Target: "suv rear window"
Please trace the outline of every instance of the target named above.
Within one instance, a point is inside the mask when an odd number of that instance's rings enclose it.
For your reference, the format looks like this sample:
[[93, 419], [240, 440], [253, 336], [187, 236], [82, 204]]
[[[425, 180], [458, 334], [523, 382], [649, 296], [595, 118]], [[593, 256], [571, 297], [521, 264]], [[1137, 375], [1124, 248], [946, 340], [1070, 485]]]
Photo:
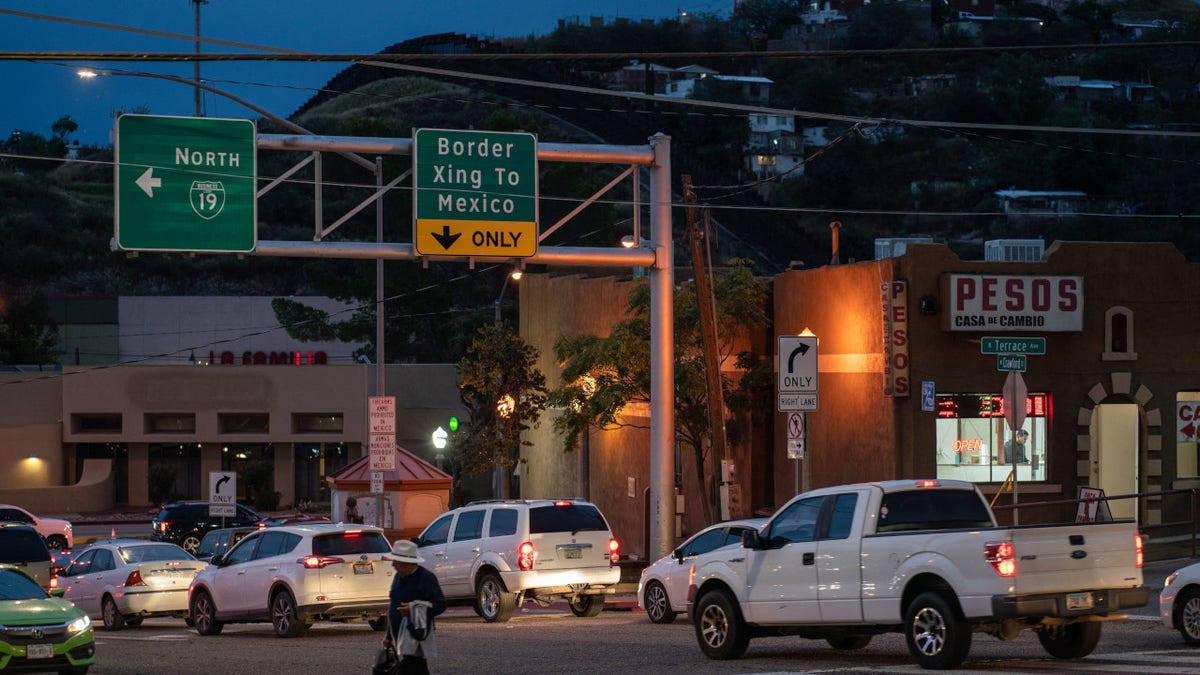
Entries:
[[312, 538], [313, 555], [330, 556], [369, 553], [388, 553], [391, 549], [381, 532], [341, 532]]
[[943, 489], [938, 490], [925, 489], [886, 494], [882, 500], [876, 532], [881, 532], [988, 527], [992, 526], [992, 520], [983, 502], [974, 491]]
[[529, 530], [531, 534], [558, 532], [605, 531], [609, 529], [599, 510], [595, 506], [588, 504], [571, 504], [530, 508], [529, 513]]
[[20, 528], [0, 528], [0, 563], [39, 562], [50, 560], [50, 554], [44, 541], [35, 530]]

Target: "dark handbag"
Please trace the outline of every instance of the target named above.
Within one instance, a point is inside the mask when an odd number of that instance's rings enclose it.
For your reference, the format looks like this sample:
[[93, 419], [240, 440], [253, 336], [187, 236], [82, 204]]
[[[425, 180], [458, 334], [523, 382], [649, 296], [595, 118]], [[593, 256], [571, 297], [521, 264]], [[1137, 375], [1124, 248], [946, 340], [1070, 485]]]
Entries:
[[399, 672], [400, 662], [395, 647], [390, 644], [381, 648], [376, 655], [375, 662], [371, 671], [372, 675], [393, 675]]

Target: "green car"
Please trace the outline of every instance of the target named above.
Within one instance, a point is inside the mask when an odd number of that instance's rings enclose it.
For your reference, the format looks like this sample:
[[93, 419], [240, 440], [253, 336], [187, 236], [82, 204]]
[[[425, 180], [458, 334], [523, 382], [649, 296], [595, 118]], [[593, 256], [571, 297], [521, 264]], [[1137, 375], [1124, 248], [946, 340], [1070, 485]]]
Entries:
[[0, 564], [0, 673], [37, 672], [57, 672], [61, 674], [84, 674], [95, 661], [94, 634], [90, 618], [72, 603], [61, 598], [62, 590], [57, 589], [49, 595], [40, 585], [22, 572], [10, 566]]

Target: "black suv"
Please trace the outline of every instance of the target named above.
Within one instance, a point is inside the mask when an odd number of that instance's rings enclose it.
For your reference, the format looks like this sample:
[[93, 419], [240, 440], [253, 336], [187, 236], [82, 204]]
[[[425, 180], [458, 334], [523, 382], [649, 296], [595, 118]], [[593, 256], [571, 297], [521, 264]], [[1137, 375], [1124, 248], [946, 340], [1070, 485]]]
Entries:
[[209, 516], [209, 502], [201, 501], [193, 502], [180, 502], [164, 505], [153, 521], [151, 539], [158, 541], [163, 541], [177, 544], [193, 555], [197, 553], [202, 538], [210, 530], [225, 527], [237, 527], [255, 524], [264, 519], [260, 514], [241, 504], [236, 505], [238, 515], [230, 517]]
[[11, 565], [19, 569], [48, 591], [57, 585], [52, 571], [51, 553], [45, 541], [35, 529], [26, 525], [0, 523], [0, 562]]

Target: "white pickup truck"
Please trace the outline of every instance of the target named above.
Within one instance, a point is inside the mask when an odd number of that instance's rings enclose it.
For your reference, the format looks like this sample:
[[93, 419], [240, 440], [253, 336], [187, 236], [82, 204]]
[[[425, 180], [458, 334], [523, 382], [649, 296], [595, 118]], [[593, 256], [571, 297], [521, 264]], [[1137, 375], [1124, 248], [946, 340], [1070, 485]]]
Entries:
[[824, 488], [796, 495], [757, 531], [744, 533], [742, 545], [725, 547], [699, 557], [694, 564], [687, 608], [702, 652], [713, 659], [740, 658], [753, 637], [787, 635], [826, 640], [835, 650], [864, 648], [875, 634], [902, 632], [917, 663], [927, 669], [955, 668], [967, 658], [974, 631], [1011, 641], [1024, 629], [1034, 629], [1047, 653], [1059, 658], [1082, 658], [1097, 645], [1103, 621], [1125, 618], [1118, 610], [1146, 605], [1150, 594], [1143, 584], [1141, 540], [1133, 521], [1081, 524], [999, 527], [983, 495], [972, 482], [942, 480], [901, 480]]

